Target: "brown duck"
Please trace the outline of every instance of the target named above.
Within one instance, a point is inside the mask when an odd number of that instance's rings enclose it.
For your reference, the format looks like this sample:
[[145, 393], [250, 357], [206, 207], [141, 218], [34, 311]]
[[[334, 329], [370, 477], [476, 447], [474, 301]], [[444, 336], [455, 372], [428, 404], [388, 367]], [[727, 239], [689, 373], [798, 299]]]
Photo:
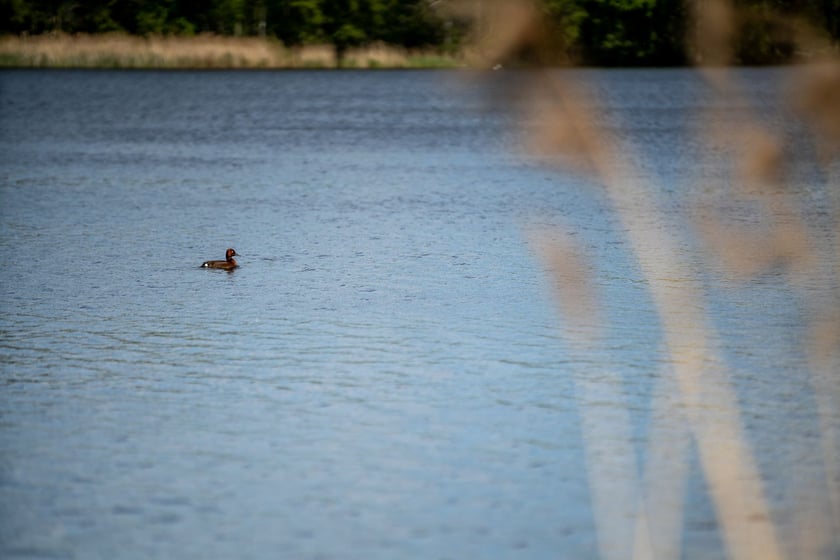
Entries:
[[228, 270], [232, 270], [238, 267], [236, 260], [233, 257], [238, 255], [233, 248], [228, 248], [225, 255], [226, 259], [224, 260], [212, 260], [204, 262], [200, 267], [207, 268], [221, 269]]

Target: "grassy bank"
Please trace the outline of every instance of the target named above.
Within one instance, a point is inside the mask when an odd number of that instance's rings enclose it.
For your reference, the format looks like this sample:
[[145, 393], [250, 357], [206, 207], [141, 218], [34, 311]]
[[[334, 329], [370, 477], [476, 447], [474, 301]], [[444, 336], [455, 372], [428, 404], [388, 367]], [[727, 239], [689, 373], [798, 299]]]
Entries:
[[[280, 42], [269, 39], [202, 35], [192, 37], [164, 36], [141, 37], [122, 34], [86, 35], [49, 34], [32, 36], [0, 36], [0, 67], [35, 68], [113, 68], [130, 69], [153, 68], [177, 69], [316, 68], [334, 68], [338, 66], [334, 49], [329, 45], [314, 45], [299, 47], [285, 47]], [[408, 68], [453, 67], [458, 65], [458, 59], [427, 51], [411, 51], [383, 44], [347, 50], [341, 67], [360, 68]]]

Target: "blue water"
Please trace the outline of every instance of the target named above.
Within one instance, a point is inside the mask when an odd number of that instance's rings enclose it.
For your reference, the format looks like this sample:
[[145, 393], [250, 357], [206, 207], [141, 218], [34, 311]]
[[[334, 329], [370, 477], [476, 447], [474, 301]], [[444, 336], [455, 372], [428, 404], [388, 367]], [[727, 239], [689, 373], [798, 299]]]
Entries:
[[[7, 71], [0, 74], [0, 556], [6, 558], [594, 558], [599, 556], [581, 432], [581, 403], [573, 375], [616, 371], [623, 377], [634, 442], [642, 459], [652, 393], [663, 373], [659, 324], [646, 285], [602, 189], [583, 178], [535, 165], [521, 156], [513, 114], [492, 101], [523, 77], [502, 72], [486, 83], [449, 72], [143, 72]], [[797, 505], [779, 481], [794, 459], [821, 471], [813, 404], [800, 335], [807, 330], [802, 305], [781, 280], [763, 277], [759, 284], [763, 331], [755, 335], [756, 292], [737, 286], [721, 293], [713, 319], [727, 335], [748, 422], [775, 511], [783, 521]], [[646, 172], [677, 212], [689, 203], [679, 179], [697, 160], [694, 110], [703, 107], [702, 82], [691, 70], [584, 72], [608, 97], [603, 114], [619, 116], [616, 135], [636, 143]], [[595, 262], [610, 327], [602, 351], [590, 357], [570, 350], [532, 233], [556, 228], [573, 231]], [[685, 514], [686, 557], [723, 557], [712, 508], [695, 457]], [[199, 269], [202, 260], [223, 258], [227, 246], [242, 254], [234, 273]], [[753, 71], [750, 84], [777, 84], [779, 70]], [[784, 418], [789, 445], [772, 438]]]

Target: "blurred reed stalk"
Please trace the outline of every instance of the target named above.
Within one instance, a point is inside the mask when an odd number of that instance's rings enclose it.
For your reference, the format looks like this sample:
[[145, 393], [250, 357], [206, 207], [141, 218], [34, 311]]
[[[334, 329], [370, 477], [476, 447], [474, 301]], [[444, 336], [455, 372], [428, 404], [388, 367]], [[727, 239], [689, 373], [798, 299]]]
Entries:
[[[829, 550], [840, 550], [840, 540], [836, 535], [840, 522], [840, 381], [840, 297], [832, 281], [822, 282], [818, 279], [840, 279], [840, 178], [837, 167], [831, 165], [840, 153], [840, 63], [828, 40], [798, 18], [768, 14], [778, 31], [792, 37], [808, 58], [802, 62], [788, 88], [793, 106], [797, 108], [809, 126], [818, 161], [825, 177], [827, 209], [834, 222], [834, 233], [827, 245], [814, 239], [810, 233], [806, 217], [798, 210], [800, 194], [788, 188], [788, 169], [794, 165], [793, 146], [786, 146], [781, 132], [762, 125], [758, 117], [745, 111], [738, 120], [715, 118], [710, 121], [727, 123], [723, 130], [715, 130], [708, 143], [735, 154], [736, 179], [729, 198], [751, 201], [762, 209], [763, 218], [761, 230], [749, 231], [734, 227], [713, 214], [700, 219], [698, 225], [712, 251], [735, 278], [747, 280], [775, 265], [784, 265], [791, 288], [800, 290], [807, 304], [808, 331], [805, 349], [809, 359], [809, 372], [819, 419], [826, 492], [804, 487], [815, 484], [806, 476], [791, 476], [792, 484], [800, 487], [793, 491], [802, 495], [825, 496], [829, 504], [827, 517], [819, 500], [808, 500], [797, 508], [797, 525], [803, 533], [793, 547], [796, 558], [812, 558]], [[713, 65], [700, 67], [718, 95], [743, 107], [751, 106], [726, 68], [731, 63], [732, 53], [714, 41], [730, 44], [739, 17], [729, 0], [706, 0], [697, 4], [695, 50]]]
[[[829, 196], [836, 231], [830, 247], [818, 247], [812, 238], [792, 192], [785, 192], [785, 167], [792, 157], [783, 140], [747, 112], [724, 127], [709, 134], [706, 141], [733, 154], [734, 188], [727, 196], [758, 201], [765, 217], [758, 231], [739, 230], [718, 218], [715, 210], [697, 219], [695, 226], [707, 243], [710, 259], [720, 260], [735, 278], [747, 279], [779, 263], [788, 267], [791, 287], [813, 285], [813, 279], [828, 278], [822, 290], [808, 292], [811, 327], [807, 348], [820, 421], [825, 491], [830, 503], [830, 519], [820, 518], [821, 506], [808, 504], [798, 515], [799, 542], [782, 544], [766, 498], [761, 476], [747, 438], [730, 374], [721, 353], [719, 336], [712, 326], [699, 270], [681, 253], [680, 232], [660, 209], [658, 189], [640, 182], [632, 147], [608, 134], [585, 101], [593, 95], [551, 68], [558, 60], [546, 40], [542, 7], [535, 1], [465, 1], [456, 6], [456, 13], [477, 18], [471, 62], [491, 67], [527, 47], [540, 63], [515, 98], [527, 100], [523, 122], [532, 123], [529, 151], [542, 161], [591, 176], [601, 182], [621, 222], [644, 277], [660, 319], [667, 364], [651, 406], [653, 416], [646, 453], [645, 482], [640, 479], [628, 426], [630, 416], [623, 399], [622, 379], [617, 373], [580, 367], [575, 375], [600, 554], [605, 559], [641, 558], [680, 559], [685, 487], [690, 449], [688, 435], [693, 435], [728, 557], [740, 560], [814, 557], [840, 550], [835, 534], [840, 525], [840, 473], [838, 469], [840, 374], [840, 306], [835, 282], [840, 276], [840, 191], [837, 177], [828, 177]], [[608, 327], [602, 320], [591, 267], [568, 233], [534, 232], [532, 242], [552, 278], [570, 346], [584, 365], [598, 359], [600, 333]], [[794, 18], [775, 18], [816, 62], [795, 92], [802, 112], [812, 125], [821, 160], [828, 166], [840, 149], [840, 65], [830, 57], [832, 52], [804, 23]], [[728, 106], [748, 106], [727, 69], [733, 60], [732, 43], [743, 21], [728, 0], [694, 0], [692, 47], [702, 75]], [[813, 495], [809, 489], [801, 488], [799, 495]]]
[[[297, 47], [286, 47], [277, 40], [253, 37], [228, 37], [212, 35], [200, 35], [192, 37], [174, 36], [156, 36], [142, 37], [118, 33], [99, 35], [71, 35], [61, 33], [31, 36], [0, 36], [0, 67], [70, 68], [171, 69], [269, 69], [292, 68], [335, 68], [338, 64], [334, 47], [330, 45], [309, 45]], [[385, 44], [373, 44], [366, 47], [349, 49], [344, 56], [342, 66], [356, 68], [386, 68], [453, 67], [461, 63], [458, 59], [427, 50], [409, 50]]]

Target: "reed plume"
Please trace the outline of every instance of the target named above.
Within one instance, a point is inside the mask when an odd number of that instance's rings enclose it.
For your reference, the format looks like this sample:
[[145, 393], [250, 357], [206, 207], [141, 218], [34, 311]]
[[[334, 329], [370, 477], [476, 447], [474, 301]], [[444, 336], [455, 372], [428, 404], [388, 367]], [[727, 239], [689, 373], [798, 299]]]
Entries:
[[[836, 286], [840, 273], [840, 225], [829, 247], [815, 242], [797, 202], [797, 190], [789, 187], [789, 171], [797, 157], [782, 135], [747, 108], [736, 119], [714, 114], [703, 122], [724, 123], [701, 133], [705, 147], [731, 155], [731, 188], [722, 188], [727, 201], [748, 201], [759, 209], [754, 227], [727, 222], [723, 203], [698, 199], [686, 229], [698, 232], [706, 249], [709, 270], [720, 264], [736, 280], [745, 282], [774, 266], [787, 270], [791, 289], [816, 283], [826, 288], [804, 290], [810, 324], [805, 343], [820, 422], [824, 481], [808, 482], [822, 487], [830, 505], [827, 521], [816, 505], [796, 513], [800, 538], [783, 543], [745, 427], [731, 372], [722, 354], [720, 336], [710, 320], [708, 296], [700, 280], [708, 273], [683, 255], [681, 233], [661, 209], [660, 190], [640, 181], [633, 146], [612, 134], [587, 101], [595, 94], [547, 65], [552, 59], [540, 26], [541, 10], [535, 1], [496, 3], [462, 2], [460, 10], [476, 17], [472, 60], [482, 67], [494, 67], [525, 49], [539, 54], [537, 67], [503, 107], [525, 105], [519, 116], [529, 136], [526, 150], [540, 162], [584, 174], [603, 186], [627, 236], [662, 325], [665, 368], [650, 406], [652, 417], [643, 476], [639, 476], [628, 430], [629, 412], [621, 399], [624, 381], [618, 373], [599, 371], [600, 383], [581, 365], [575, 374], [600, 557], [680, 558], [684, 493], [691, 439], [696, 447], [728, 558], [738, 559], [812, 557], [840, 550], [831, 527], [840, 528], [840, 429], [837, 425], [840, 414], [840, 308]], [[583, 365], [603, 355], [598, 334], [606, 330], [592, 276], [597, 275], [567, 234], [542, 231], [531, 237], [552, 281], [570, 345]], [[769, 15], [780, 34], [796, 43], [811, 61], [793, 90], [794, 104], [811, 126], [821, 159], [827, 166], [840, 147], [840, 68], [816, 33], [799, 19]], [[728, 68], [736, 60], [735, 43], [750, 19], [727, 0], [694, 1], [690, 48], [700, 72], [723, 106], [751, 107]], [[840, 224], [836, 176], [827, 182], [834, 224]], [[610, 403], [610, 407], [586, 406], [591, 402]], [[797, 477], [788, 480], [796, 493]]]

